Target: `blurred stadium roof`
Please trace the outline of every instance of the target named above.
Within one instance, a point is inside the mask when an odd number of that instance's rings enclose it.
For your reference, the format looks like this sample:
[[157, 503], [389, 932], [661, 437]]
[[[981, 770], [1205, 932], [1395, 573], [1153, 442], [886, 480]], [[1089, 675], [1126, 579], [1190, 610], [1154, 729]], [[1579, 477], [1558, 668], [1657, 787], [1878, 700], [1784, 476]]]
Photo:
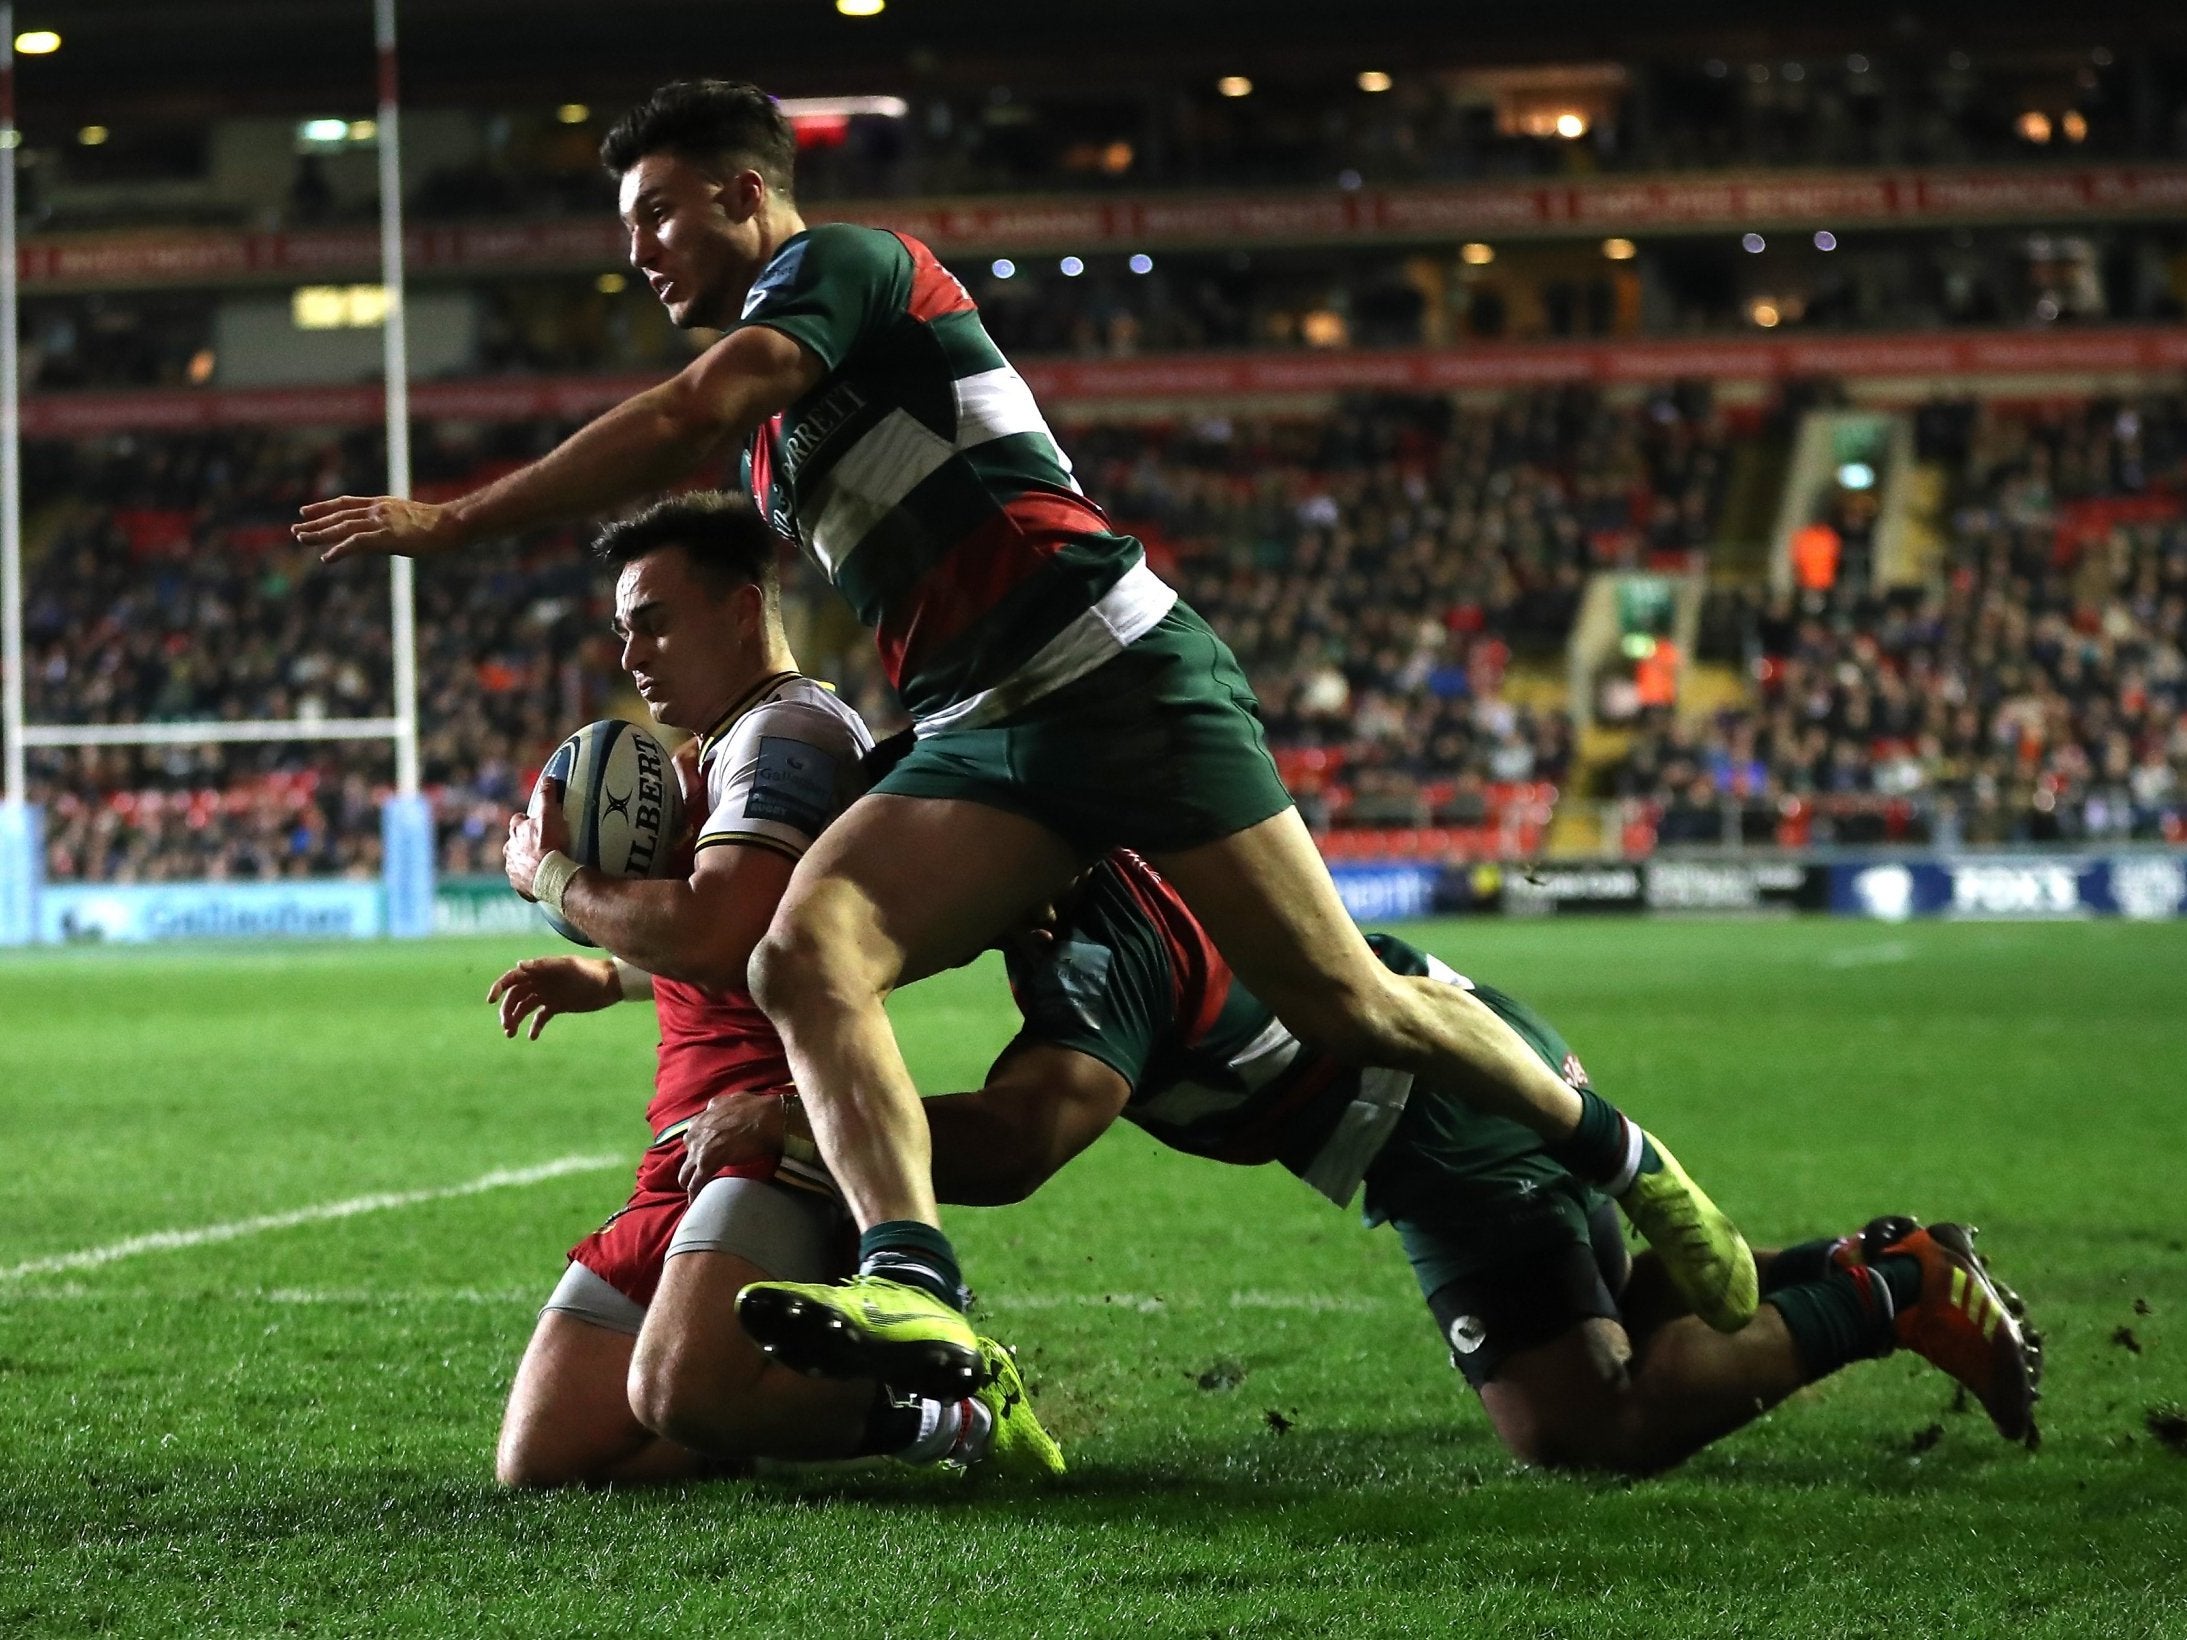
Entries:
[[[1826, 6], [1702, 0], [1655, 8], [1632, 0], [1317, 0], [1046, 0], [892, 0], [877, 18], [842, 18], [829, 0], [402, 0], [405, 97], [418, 105], [572, 99], [615, 102], [669, 78], [709, 73], [750, 78], [792, 93], [938, 88], [999, 82], [1126, 87], [1146, 83], [1151, 59], [1165, 75], [1250, 71], [1320, 78], [1333, 66], [1407, 68], [1973, 46], [2004, 50], [2187, 42], [2187, 6], [2088, 0], [2073, 8], [1959, 0], [1916, 4], [1837, 0]], [[25, 102], [53, 113], [103, 119], [124, 111], [171, 116], [361, 106], [372, 99], [370, 0], [28, 0], [17, 6], [17, 28], [59, 30], [63, 49], [19, 65]]]

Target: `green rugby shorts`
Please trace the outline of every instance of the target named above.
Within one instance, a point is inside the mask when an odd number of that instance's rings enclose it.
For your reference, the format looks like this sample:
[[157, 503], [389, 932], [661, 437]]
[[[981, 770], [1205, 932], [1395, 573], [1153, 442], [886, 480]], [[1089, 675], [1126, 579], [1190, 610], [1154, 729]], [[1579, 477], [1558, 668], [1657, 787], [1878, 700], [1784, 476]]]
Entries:
[[1272, 758], [1251, 687], [1233, 654], [1202, 618], [1179, 601], [1152, 630], [1085, 676], [1052, 691], [1001, 723], [924, 734], [872, 790], [893, 795], [970, 801], [1024, 815], [1060, 835], [1090, 858], [1122, 846], [1149, 854], [1186, 849], [1237, 833], [1292, 806]]

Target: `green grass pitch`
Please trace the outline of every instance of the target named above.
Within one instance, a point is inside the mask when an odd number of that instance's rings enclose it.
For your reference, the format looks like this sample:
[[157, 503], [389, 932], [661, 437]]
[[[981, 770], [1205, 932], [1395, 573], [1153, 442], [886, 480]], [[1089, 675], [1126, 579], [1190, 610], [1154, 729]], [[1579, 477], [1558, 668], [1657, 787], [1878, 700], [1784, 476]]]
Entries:
[[[1638, 1484], [1520, 1472], [1506, 1461], [1443, 1354], [1388, 1233], [1370, 1235], [1286, 1176], [1176, 1158], [1121, 1130], [1026, 1206], [950, 1217], [992, 1328], [1018, 1343], [1074, 1470], [1061, 1487], [1031, 1496], [873, 1466], [658, 1491], [505, 1497], [490, 1484], [489, 1451], [512, 1366], [567, 1245], [623, 1199], [654, 1038], [647, 1009], [555, 1022], [538, 1045], [502, 1041], [481, 998], [514, 944], [71, 952], [0, 957], [0, 1634], [799, 1635], [2125, 1635], [2187, 1632], [2187, 1455], [2151, 1430], [2149, 1414], [2187, 1399], [2186, 925], [1857, 925], [1843, 922], [1436, 924], [1412, 932], [1452, 962], [1533, 1000], [1569, 1034], [1603, 1089], [1661, 1130], [1760, 1242], [1838, 1231], [1885, 1209], [1970, 1218], [2051, 1339], [2043, 1450], [2009, 1448], [1918, 1361], [1858, 1365], [1663, 1479]], [[918, 986], [896, 1006], [910, 1057], [930, 1091], [975, 1081], [1011, 1023], [998, 973], [985, 967]], [[60, 1268], [69, 1253], [384, 1193], [392, 1205]], [[425, 1193], [568, 1157], [570, 1172], [458, 1196]]]

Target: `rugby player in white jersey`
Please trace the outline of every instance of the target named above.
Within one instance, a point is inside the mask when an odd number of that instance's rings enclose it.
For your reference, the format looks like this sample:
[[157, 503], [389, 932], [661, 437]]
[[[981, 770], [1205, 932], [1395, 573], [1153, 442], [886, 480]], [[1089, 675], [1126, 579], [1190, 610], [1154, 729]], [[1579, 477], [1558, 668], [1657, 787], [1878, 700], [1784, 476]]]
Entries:
[[573, 1249], [520, 1365], [501, 1431], [496, 1473], [509, 1486], [668, 1480], [716, 1471], [756, 1457], [806, 1461], [876, 1455], [1035, 1474], [1058, 1471], [1062, 1458], [1034, 1419], [1011, 1362], [989, 1341], [991, 1380], [972, 1395], [936, 1399], [897, 1394], [873, 1382], [817, 1381], [770, 1363], [736, 1321], [735, 1295], [756, 1279], [837, 1279], [851, 1266], [852, 1227], [812, 1153], [690, 1174], [683, 1136], [693, 1117], [720, 1095], [786, 1096], [790, 1073], [779, 1037], [749, 995], [745, 972], [797, 860], [864, 785], [859, 763], [872, 741], [856, 712], [799, 671], [781, 627], [774, 562], [778, 538], [743, 496], [693, 495], [664, 502], [600, 535], [597, 554], [618, 569], [615, 622], [624, 668], [658, 721], [698, 736], [678, 762], [692, 788], [697, 825], [687, 870], [657, 881], [612, 877], [571, 860], [557, 801], [512, 818], [504, 859], [510, 879], [610, 954], [532, 958], [500, 976], [489, 993], [507, 1034], [633, 998], [651, 998], [660, 1026], [654, 1094], [645, 1112], [652, 1134], [627, 1203]]

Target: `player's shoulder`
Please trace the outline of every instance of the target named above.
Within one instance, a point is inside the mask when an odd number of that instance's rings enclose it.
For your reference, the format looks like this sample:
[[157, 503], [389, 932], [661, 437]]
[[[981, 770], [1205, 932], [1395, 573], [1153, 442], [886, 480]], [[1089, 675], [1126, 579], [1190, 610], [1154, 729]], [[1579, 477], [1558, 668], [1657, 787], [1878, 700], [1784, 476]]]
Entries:
[[848, 304], [854, 309], [902, 288], [909, 283], [911, 256], [903, 242], [890, 232], [847, 223], [827, 223], [803, 230], [783, 243], [760, 271], [747, 294], [741, 314], [743, 322], [783, 323], [817, 299], [825, 306]]
[[845, 222], [831, 222], [811, 227], [785, 245], [763, 273], [762, 280], [781, 263], [788, 278], [807, 272], [826, 275], [893, 272], [907, 265], [912, 255], [903, 239], [891, 231]]
[[785, 676], [753, 707], [751, 716], [762, 724], [786, 729], [795, 726], [830, 732], [854, 741], [861, 756], [873, 746], [872, 736], [859, 713], [825, 682], [798, 673]]
[[826, 684], [800, 673], [783, 671], [762, 682], [733, 715], [708, 737], [701, 752], [701, 762], [710, 768], [731, 762], [761, 739], [796, 739], [833, 753], [861, 757], [872, 747], [872, 737], [859, 713]]

